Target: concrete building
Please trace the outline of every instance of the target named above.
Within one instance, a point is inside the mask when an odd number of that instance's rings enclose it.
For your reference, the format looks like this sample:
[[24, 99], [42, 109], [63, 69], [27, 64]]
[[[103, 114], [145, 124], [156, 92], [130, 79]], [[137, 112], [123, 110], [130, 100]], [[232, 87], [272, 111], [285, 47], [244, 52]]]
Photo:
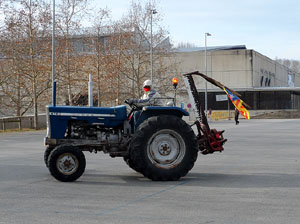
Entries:
[[[253, 110], [282, 109], [300, 109], [300, 74], [273, 60], [253, 50], [246, 49], [244, 45], [236, 46], [214, 47], [207, 48], [207, 74], [205, 70], [205, 52], [204, 48], [176, 49], [174, 55], [178, 64], [178, 68], [181, 75], [189, 72], [198, 71], [207, 75], [236, 91], [242, 94], [241, 98], [251, 106]], [[228, 102], [216, 102], [216, 95], [224, 94], [224, 92], [210, 83], [207, 84], [208, 96], [208, 108], [220, 110], [228, 108]], [[202, 102], [204, 102], [205, 80], [201, 78], [196, 78], [195, 80]], [[182, 87], [181, 92], [182, 100], [186, 102], [186, 96]]]

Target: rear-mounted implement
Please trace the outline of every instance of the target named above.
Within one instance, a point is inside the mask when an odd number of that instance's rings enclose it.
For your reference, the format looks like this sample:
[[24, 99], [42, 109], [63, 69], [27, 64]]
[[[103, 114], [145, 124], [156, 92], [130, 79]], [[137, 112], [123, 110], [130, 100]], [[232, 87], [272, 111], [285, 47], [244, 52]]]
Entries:
[[224, 139], [223, 134], [224, 130], [218, 131], [215, 129], [210, 129], [209, 125], [207, 121], [207, 118], [201, 106], [201, 101], [200, 103], [199, 95], [194, 82], [193, 75], [200, 75], [200, 76], [204, 75], [198, 72], [192, 72], [194, 73], [183, 74], [184, 78], [188, 91], [189, 97], [193, 107], [196, 112], [196, 120], [192, 126], [196, 125], [198, 133], [197, 138], [199, 149], [204, 155], [213, 153], [217, 151], [220, 152], [224, 150], [223, 146], [227, 139]]

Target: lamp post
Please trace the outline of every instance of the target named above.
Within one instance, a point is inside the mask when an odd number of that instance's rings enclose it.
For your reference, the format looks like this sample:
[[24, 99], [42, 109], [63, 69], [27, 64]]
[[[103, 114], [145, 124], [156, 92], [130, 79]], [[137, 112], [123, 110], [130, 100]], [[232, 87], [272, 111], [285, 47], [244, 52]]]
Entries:
[[153, 15], [158, 13], [157, 12], [156, 9], [151, 9], [150, 12], [150, 79], [153, 84], [153, 44], [152, 29], [152, 25]]
[[52, 102], [53, 106], [56, 106], [56, 89], [55, 72], [55, 0], [53, 0], [53, 8], [52, 29]]
[[[207, 36], [211, 36], [211, 34], [209, 33], [205, 33], [205, 75], [207, 75]], [[207, 81], [205, 81], [205, 113], [207, 117]]]

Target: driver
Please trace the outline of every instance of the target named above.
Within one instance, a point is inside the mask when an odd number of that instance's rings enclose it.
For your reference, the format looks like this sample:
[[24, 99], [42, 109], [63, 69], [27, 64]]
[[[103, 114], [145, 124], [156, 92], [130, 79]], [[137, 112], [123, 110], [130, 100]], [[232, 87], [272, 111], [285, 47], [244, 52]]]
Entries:
[[159, 93], [156, 90], [152, 89], [152, 84], [151, 80], [147, 80], [143, 83], [144, 93], [141, 99], [131, 99], [127, 100], [129, 104], [136, 104], [139, 106], [160, 106], [162, 105], [161, 101], [162, 100], [156, 99], [161, 97]]

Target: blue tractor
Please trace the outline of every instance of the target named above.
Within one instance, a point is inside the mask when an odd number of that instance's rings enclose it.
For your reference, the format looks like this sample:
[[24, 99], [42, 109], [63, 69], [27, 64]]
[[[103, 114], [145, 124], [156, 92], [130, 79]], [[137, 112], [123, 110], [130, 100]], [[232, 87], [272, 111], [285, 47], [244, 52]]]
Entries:
[[[186, 175], [193, 167], [198, 155], [199, 150], [204, 154], [206, 154], [224, 150], [222, 146], [226, 140], [223, 137], [222, 132], [218, 132], [214, 129], [210, 130], [205, 116], [200, 106], [198, 97], [195, 97], [195, 104], [198, 108], [199, 115], [194, 124], [197, 125], [198, 135], [196, 136], [191, 126], [182, 119], [183, 116], [189, 116], [188, 112], [178, 107], [174, 106], [145, 106], [141, 108], [134, 104], [130, 104], [131, 110], [128, 114], [125, 105], [110, 107], [89, 107], [67, 106], [47, 106], [47, 135], [45, 138], [45, 143], [47, 147], [44, 154], [45, 163], [53, 177], [60, 181], [66, 182], [75, 181], [85, 172], [86, 162], [83, 151], [94, 152], [102, 151], [113, 157], [123, 157], [126, 163], [134, 170], [142, 174], [149, 179], [157, 181], [164, 181], [177, 180]], [[188, 74], [187, 78], [191, 80], [192, 76]], [[189, 82], [189, 85], [193, 85], [193, 82]]]

